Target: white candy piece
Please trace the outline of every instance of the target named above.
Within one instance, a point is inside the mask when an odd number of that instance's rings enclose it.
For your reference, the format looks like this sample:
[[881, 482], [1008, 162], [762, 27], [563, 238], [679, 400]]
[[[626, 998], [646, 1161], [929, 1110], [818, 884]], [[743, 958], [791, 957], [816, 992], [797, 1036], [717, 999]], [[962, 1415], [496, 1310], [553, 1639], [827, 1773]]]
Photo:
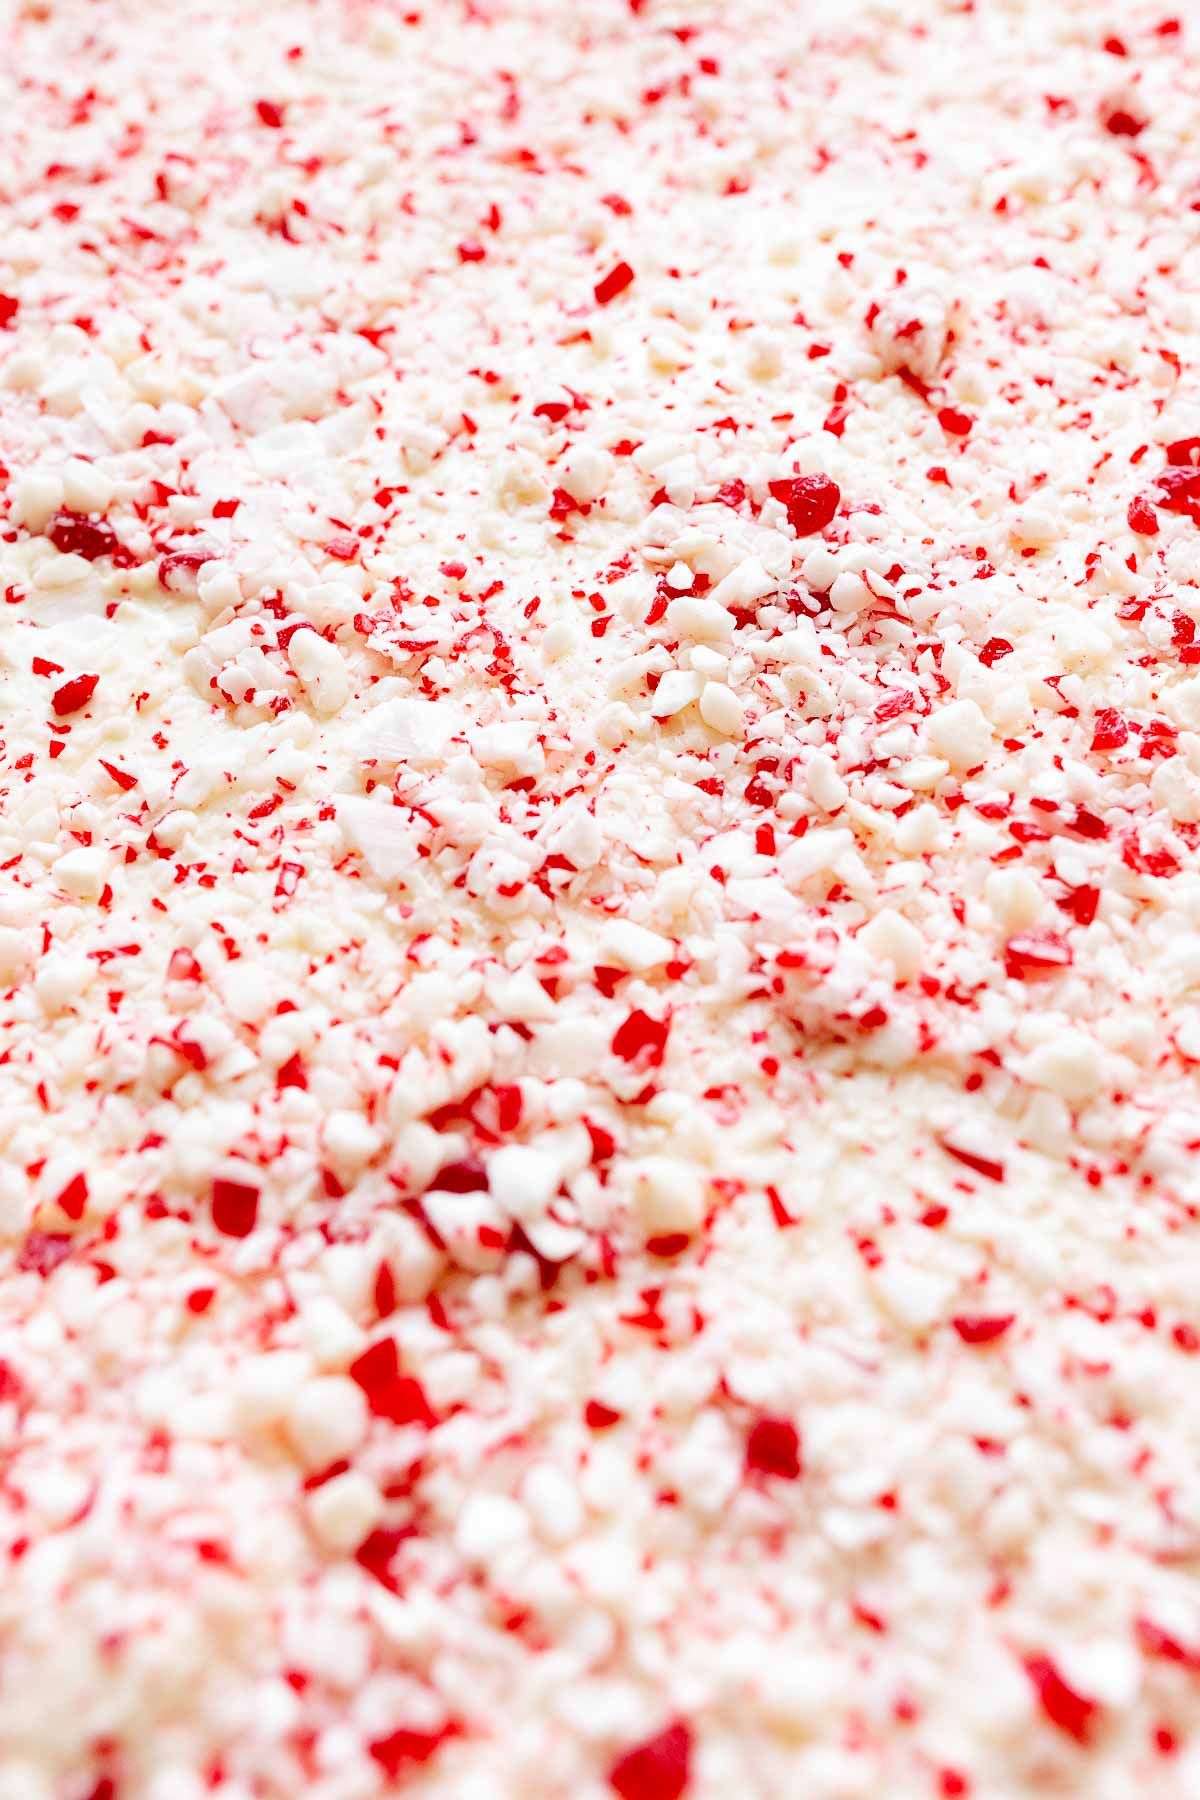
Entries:
[[640, 1223], [647, 1237], [694, 1233], [703, 1221], [705, 1202], [704, 1182], [688, 1164], [674, 1157], [655, 1156], [643, 1160], [634, 1171], [635, 1202]]
[[983, 763], [993, 744], [992, 727], [976, 701], [963, 699], [942, 706], [931, 715], [927, 728], [930, 742], [935, 751], [955, 769], [966, 769]]

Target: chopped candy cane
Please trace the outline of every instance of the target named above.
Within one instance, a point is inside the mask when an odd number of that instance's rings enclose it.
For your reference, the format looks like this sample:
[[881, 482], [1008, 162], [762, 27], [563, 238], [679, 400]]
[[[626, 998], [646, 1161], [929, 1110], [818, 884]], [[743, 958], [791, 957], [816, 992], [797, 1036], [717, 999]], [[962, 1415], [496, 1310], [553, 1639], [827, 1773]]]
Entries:
[[1200, 448], [1196, 21], [1185, 7], [865, 0], [855, 6], [476, 4], [176, 1], [155, 31], [140, 7], [27, 0], [0, 15], [8, 155], [0, 188], [0, 867], [0, 1563], [0, 1790], [18, 1800], [314, 1795], [314, 1800], [941, 1796], [1200, 1795], [1200, 1625], [1193, 1560], [1200, 1208]]

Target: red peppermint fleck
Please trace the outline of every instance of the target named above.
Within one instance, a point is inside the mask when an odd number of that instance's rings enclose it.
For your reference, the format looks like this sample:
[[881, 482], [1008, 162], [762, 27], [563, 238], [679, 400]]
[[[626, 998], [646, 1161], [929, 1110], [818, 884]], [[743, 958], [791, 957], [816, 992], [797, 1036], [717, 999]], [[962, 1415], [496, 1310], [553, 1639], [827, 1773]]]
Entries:
[[288, 897], [292, 896], [305, 872], [304, 865], [289, 861], [283, 861], [280, 866], [274, 891], [275, 897]]
[[88, 704], [98, 684], [99, 678], [98, 674], [84, 674], [71, 679], [55, 690], [52, 699], [53, 712], [61, 718], [80, 710]]
[[495, 1131], [502, 1136], [515, 1130], [521, 1119], [524, 1107], [522, 1091], [518, 1085], [509, 1083], [495, 1085], [488, 1095], [482, 1096], [480, 1106], [473, 1114], [481, 1127], [486, 1123], [494, 1125]]
[[1140, 1617], [1135, 1620], [1135, 1630], [1139, 1647], [1144, 1655], [1175, 1663], [1194, 1672], [1200, 1672], [1200, 1651], [1185, 1645], [1171, 1633], [1147, 1618]]
[[615, 1136], [604, 1127], [585, 1117], [583, 1122], [591, 1143], [591, 1159], [593, 1163], [600, 1164], [610, 1161], [615, 1155], [617, 1146]]
[[483, 245], [474, 241], [466, 241], [458, 243], [457, 252], [459, 261], [464, 264], [479, 263], [486, 259], [487, 252]]
[[608, 1784], [622, 1800], [679, 1800], [689, 1786], [692, 1734], [686, 1723], [676, 1720], [655, 1736], [621, 1755], [608, 1771]]
[[948, 406], [938, 410], [938, 420], [945, 432], [949, 435], [963, 437], [969, 435], [974, 421], [970, 415], [952, 406]]
[[598, 304], [606, 305], [627, 289], [634, 281], [635, 273], [628, 263], [620, 261], [594, 286], [594, 295]]
[[307, 1074], [303, 1063], [298, 1054], [294, 1054], [276, 1069], [276, 1087], [281, 1090], [291, 1088], [306, 1090], [308, 1085]]
[[990, 668], [997, 662], [1013, 653], [1013, 646], [1009, 641], [996, 637], [988, 640], [979, 653], [979, 661]]
[[620, 1422], [623, 1414], [601, 1402], [590, 1400], [584, 1406], [584, 1421], [591, 1430], [606, 1430]]
[[20, 303], [17, 298], [6, 294], [0, 294], [0, 329], [11, 329], [20, 308]]
[[179, 947], [172, 951], [168, 964], [167, 977], [172, 980], [201, 981], [203, 974], [201, 965], [191, 950], [184, 947]]
[[554, 487], [549, 508], [549, 516], [556, 521], [564, 519], [574, 512], [583, 510], [580, 503], [575, 500], [573, 496], [561, 487]]
[[634, 1009], [616, 1030], [611, 1043], [612, 1052], [621, 1060], [631, 1063], [643, 1056], [648, 1066], [657, 1067], [662, 1063], [670, 1029], [670, 1016], [657, 1021], [640, 1009]]
[[72, 1177], [57, 1196], [57, 1203], [66, 1215], [73, 1220], [78, 1220], [82, 1217], [89, 1195], [88, 1184], [84, 1175], [80, 1173]]
[[1137, 116], [1122, 108], [1114, 108], [1103, 117], [1104, 128], [1112, 135], [1119, 137], [1137, 138], [1145, 129], [1148, 121]]
[[982, 1345], [996, 1341], [1008, 1331], [1014, 1322], [1015, 1314], [1002, 1315], [957, 1315], [950, 1320], [953, 1328], [962, 1341], [969, 1345]]
[[1158, 878], [1168, 878], [1178, 873], [1180, 866], [1178, 859], [1166, 848], [1144, 850], [1135, 834], [1131, 834], [1122, 842], [1121, 853], [1122, 862], [1132, 871]]
[[430, 1186], [438, 1191], [459, 1194], [487, 1191], [489, 1185], [487, 1175], [482, 1163], [477, 1158], [465, 1158], [442, 1167]]
[[360, 546], [356, 538], [347, 534], [337, 536], [327, 541], [324, 547], [327, 554], [336, 560], [348, 562], [352, 561], [357, 557]]
[[198, 1072], [203, 1072], [208, 1066], [208, 1058], [201, 1046], [183, 1035], [183, 1027], [178, 1027], [167, 1038], [151, 1038], [151, 1042], [162, 1043], [166, 1045]]
[[406, 1770], [429, 1762], [443, 1742], [454, 1733], [452, 1727], [445, 1725], [433, 1731], [402, 1726], [385, 1737], [371, 1741], [368, 1746], [371, 1757], [380, 1765], [389, 1780], [397, 1780]]
[[386, 1259], [380, 1262], [376, 1275], [373, 1291], [373, 1297], [377, 1318], [382, 1319], [388, 1317], [396, 1310], [397, 1302], [396, 1283], [390, 1266]]
[[[158, 568], [158, 577], [160, 585], [169, 592], [186, 592], [189, 580], [205, 564], [213, 559], [209, 551], [175, 551], [161, 557]], [[184, 577], [183, 583], [177, 580], [178, 575]]]
[[212, 1191], [212, 1217], [215, 1228], [224, 1235], [243, 1239], [252, 1232], [256, 1224], [260, 1192], [256, 1186], [224, 1178], [214, 1180]]
[[645, 1247], [648, 1254], [660, 1259], [668, 1260], [683, 1253], [689, 1246], [691, 1239], [687, 1233], [671, 1233], [651, 1237], [646, 1240]]
[[401, 1371], [396, 1343], [393, 1338], [384, 1338], [372, 1345], [350, 1365], [348, 1373], [364, 1392], [371, 1413], [400, 1425], [418, 1423], [427, 1428], [435, 1424], [437, 1419], [419, 1382]]
[[17, 1270], [36, 1272], [44, 1278], [48, 1276], [71, 1254], [75, 1241], [70, 1235], [35, 1231], [28, 1234], [16, 1259]]
[[123, 792], [128, 792], [137, 786], [137, 778], [101, 757], [100, 764], [118, 789]]
[[1100, 896], [1098, 888], [1082, 886], [1067, 891], [1059, 903], [1081, 926], [1091, 925], [1096, 916]]
[[378, 1527], [369, 1533], [354, 1553], [356, 1562], [385, 1587], [394, 1592], [398, 1591], [398, 1585], [391, 1571], [391, 1564], [400, 1544], [414, 1532], [411, 1527]]
[[898, 688], [893, 690], [875, 707], [874, 716], [876, 721], [882, 723], [895, 718], [911, 708], [914, 702], [914, 695], [908, 689]]
[[799, 1479], [803, 1467], [800, 1437], [796, 1427], [788, 1420], [772, 1417], [761, 1417], [751, 1428], [746, 1445], [746, 1467], [748, 1471], [790, 1480]]
[[1042, 1710], [1049, 1721], [1061, 1731], [1082, 1745], [1086, 1745], [1100, 1709], [1098, 1703], [1072, 1688], [1049, 1657], [1038, 1656], [1025, 1658], [1024, 1667], [1035, 1690]]
[[1200, 471], [1188, 465], [1181, 464], [1167, 467], [1157, 477], [1158, 494], [1155, 502], [1163, 509], [1171, 513], [1190, 518], [1195, 523], [1200, 523]]
[[980, 1153], [954, 1145], [946, 1140], [942, 1140], [942, 1148], [948, 1155], [984, 1178], [996, 1182], [1003, 1182], [1005, 1178], [1005, 1165], [1002, 1160], [988, 1157]]
[[1152, 536], [1157, 534], [1160, 528], [1157, 514], [1146, 495], [1138, 495], [1131, 500], [1127, 513], [1127, 521], [1131, 530], [1142, 535]]
[[284, 108], [279, 104], [266, 99], [259, 99], [255, 105], [255, 110], [260, 121], [269, 128], [278, 129], [282, 127], [284, 122]]
[[1010, 939], [1005, 947], [1005, 966], [1007, 975], [1012, 979], [1026, 980], [1070, 966], [1072, 958], [1069, 947], [1054, 934], [1020, 934]]
[[808, 536], [825, 529], [833, 520], [840, 504], [841, 494], [837, 483], [823, 473], [769, 482], [771, 496], [784, 505], [790, 523], [798, 536]]
[[593, 970], [593, 981], [598, 991], [606, 998], [612, 998], [621, 982], [626, 979], [627, 972], [623, 969], [596, 964]]
[[1102, 819], [1084, 808], [1078, 807], [1071, 819], [1067, 821], [1067, 828], [1083, 838], [1094, 841], [1106, 838], [1108, 834], [1108, 827]]
[[1178, 754], [1177, 733], [1176, 728], [1163, 719], [1152, 719], [1141, 729], [1142, 735], [1141, 755], [1147, 760], [1165, 759]]
[[1115, 708], [1103, 708], [1096, 715], [1091, 746], [1092, 750], [1101, 751], [1109, 751], [1123, 746], [1128, 741], [1129, 731], [1127, 723]]
[[94, 561], [114, 555], [119, 548], [117, 537], [110, 526], [74, 512], [61, 511], [52, 519], [45, 534], [54, 547], [64, 554], [74, 554], [88, 561]]

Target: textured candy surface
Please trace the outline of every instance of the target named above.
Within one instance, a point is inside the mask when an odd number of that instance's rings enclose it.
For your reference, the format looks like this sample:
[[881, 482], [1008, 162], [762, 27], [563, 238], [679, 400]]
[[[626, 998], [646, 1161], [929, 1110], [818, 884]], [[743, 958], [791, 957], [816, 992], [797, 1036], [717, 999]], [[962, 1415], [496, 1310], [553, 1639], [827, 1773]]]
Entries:
[[732, 1800], [1191, 1798], [1200, 1792], [1200, 1158], [1200, 402], [1197, 398], [1200, 20], [1147, 0], [256, 0], [11, 0], [0, 29], [0, 1800]]

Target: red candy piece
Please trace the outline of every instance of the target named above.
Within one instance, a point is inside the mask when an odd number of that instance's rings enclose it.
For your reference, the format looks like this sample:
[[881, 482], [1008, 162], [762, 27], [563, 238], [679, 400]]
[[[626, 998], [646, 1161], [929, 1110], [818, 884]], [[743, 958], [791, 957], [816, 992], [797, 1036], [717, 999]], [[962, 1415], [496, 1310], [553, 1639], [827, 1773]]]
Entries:
[[996, 1341], [1008, 1331], [1014, 1322], [1015, 1315], [991, 1315], [955, 1316], [951, 1321], [953, 1328], [963, 1342], [970, 1345], [981, 1345]]
[[635, 276], [633, 269], [623, 261], [616, 264], [594, 287], [594, 295], [598, 304], [605, 305], [617, 297], [633, 283]]
[[825, 529], [835, 517], [841, 498], [840, 488], [830, 477], [821, 474], [771, 481], [769, 488], [771, 495], [785, 506], [788, 518], [798, 536], [812, 535]]
[[691, 1732], [685, 1723], [676, 1721], [654, 1737], [624, 1754], [613, 1764], [608, 1773], [608, 1784], [622, 1800], [678, 1800], [685, 1792], [689, 1783], [692, 1741]]
[[801, 1444], [798, 1431], [790, 1421], [771, 1417], [764, 1417], [756, 1421], [749, 1434], [746, 1447], [746, 1466], [748, 1471], [790, 1480], [799, 1478], [803, 1470]]
[[224, 1235], [239, 1238], [247, 1237], [256, 1225], [260, 1190], [251, 1185], [219, 1177], [212, 1185], [212, 1217], [215, 1228]]

